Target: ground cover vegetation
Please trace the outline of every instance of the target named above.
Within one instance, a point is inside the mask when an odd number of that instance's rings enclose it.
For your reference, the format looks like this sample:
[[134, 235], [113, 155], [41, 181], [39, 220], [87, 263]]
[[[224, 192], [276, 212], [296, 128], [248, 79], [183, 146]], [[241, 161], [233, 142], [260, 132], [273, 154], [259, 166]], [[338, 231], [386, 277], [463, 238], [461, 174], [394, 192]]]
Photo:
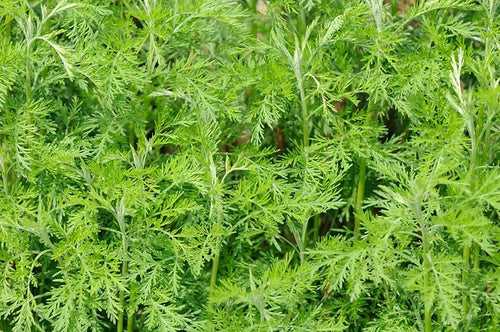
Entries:
[[1, 0], [0, 13], [0, 331], [500, 331], [499, 210], [500, 206], [499, 137], [499, 2], [495, 0], [257, 0]]

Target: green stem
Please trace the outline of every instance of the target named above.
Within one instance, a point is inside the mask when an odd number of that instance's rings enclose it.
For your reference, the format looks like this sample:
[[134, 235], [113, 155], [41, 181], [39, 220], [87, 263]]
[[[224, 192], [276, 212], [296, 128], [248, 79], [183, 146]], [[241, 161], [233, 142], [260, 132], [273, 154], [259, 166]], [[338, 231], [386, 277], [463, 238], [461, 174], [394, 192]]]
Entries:
[[[300, 104], [302, 115], [302, 123], [303, 145], [303, 149], [306, 165], [307, 163], [308, 153], [307, 148], [309, 145], [310, 128], [309, 127], [309, 116], [303, 81], [302, 66], [302, 56], [301, 49], [300, 45], [296, 45], [296, 52], [298, 52], [299, 56], [297, 60], [295, 73], [296, 77], [298, 90], [299, 90]], [[305, 249], [307, 245], [307, 235], [308, 219], [302, 224], [302, 230], [300, 240], [299, 248], [299, 252], [300, 262], [304, 263]], [[300, 14], [299, 29], [301, 35], [304, 29], [305, 32], [305, 12], [302, 10]]]
[[356, 195], [355, 207], [354, 228], [354, 239], [359, 240], [361, 223], [362, 207], [364, 198], [366, 179], [366, 163], [365, 159], [361, 158], [360, 161], [360, 165], [358, 183]]
[[28, 42], [27, 46], [26, 47], [26, 67], [25, 88], [25, 95], [27, 103], [31, 102], [32, 98], [32, 73], [31, 52], [31, 42]]
[[[216, 191], [219, 181], [217, 177], [217, 171], [213, 156], [211, 152], [208, 152], [209, 168], [211, 179], [212, 188], [211, 189], [211, 213], [215, 213], [216, 222], [222, 227], [224, 217], [221, 202], [220, 203], [221, 196]], [[215, 288], [217, 280], [217, 276], [219, 267], [221, 250], [222, 242], [223, 242], [221, 237], [221, 244], [217, 248], [213, 259], [211, 272], [209, 293], [212, 293]]]
[[[464, 246], [463, 251], [463, 263], [462, 280], [465, 284], [465, 280], [466, 280], [470, 270], [471, 248], [471, 244], [467, 242]], [[463, 313], [464, 317], [466, 317], [468, 313], [469, 309], [469, 300], [465, 290], [463, 297]]]
[[[296, 51], [299, 55], [295, 63], [296, 69], [294, 70], [297, 82], [297, 87], [299, 91], [300, 105], [302, 116], [303, 150], [306, 164], [308, 156], [307, 149], [309, 145], [310, 128], [309, 127], [309, 116], [303, 81], [302, 66], [302, 56], [300, 44], [296, 44]], [[307, 235], [308, 219], [302, 224], [302, 231], [300, 237], [299, 252], [300, 262], [304, 263], [305, 249], [307, 245]], [[304, 10], [302, 10], [300, 15], [298, 31], [301, 36], [305, 30], [306, 23]]]
[[417, 221], [420, 223], [422, 231], [423, 255], [423, 280], [424, 316], [424, 332], [432, 332], [432, 308], [433, 304], [432, 297], [428, 295], [432, 294], [431, 283], [431, 245], [429, 237], [430, 235], [427, 225], [424, 224], [424, 218], [421, 207], [420, 199], [418, 199], [416, 206], [416, 213]]
[[125, 289], [128, 285], [127, 286], [128, 268], [128, 247], [127, 226], [125, 220], [125, 211], [124, 200], [122, 199], [119, 206], [116, 210], [116, 218], [118, 222], [122, 236], [122, 272], [121, 270], [122, 277], [125, 282], [124, 288], [120, 290], [119, 298], [120, 300], [120, 306], [121, 310], [119, 316], [117, 327], [117, 332], [123, 332], [124, 324], [124, 319], [126, 308], [125, 293]]
[[127, 332], [133, 332], [134, 320], [134, 316], [133, 312], [129, 312], [128, 314], [127, 323]]
[[135, 316], [136, 293], [136, 287], [134, 287], [134, 284], [129, 284], [128, 289], [129, 287], [129, 295], [127, 309], [127, 332], [133, 332], [134, 328]]
[[432, 291], [430, 290], [431, 284], [430, 276], [431, 272], [430, 251], [427, 232], [425, 231], [423, 235], [424, 249], [424, 332], [432, 332], [432, 301], [426, 296]]
[[304, 35], [305, 31], [306, 31], [307, 25], [306, 13], [304, 9], [305, 8], [302, 8], [299, 13], [298, 20], [297, 31], [299, 35]]
[[0, 331], [9, 331], [9, 325], [6, 320], [0, 319], [0, 320]]
[[492, 315], [490, 327], [489, 332], [497, 331], [496, 329], [498, 326], [498, 316], [499, 316], [496, 312], [494, 305], [492, 305], [491, 302], [488, 306], [490, 312], [493, 313]]
[[391, 11], [392, 15], [397, 15], [397, 12], [398, 0], [392, 0], [391, 3]]
[[471, 248], [475, 249], [473, 252], [473, 270], [475, 273], [479, 272], [480, 264], [480, 258], [481, 250], [479, 246], [475, 245]]
[[9, 194], [9, 190], [8, 175], [5, 164], [6, 161], [5, 160], [1, 162], [2, 170], [2, 178], [4, 190], [5, 194], [7, 195]]
[[[302, 55], [301, 53], [298, 60], [297, 60], [295, 73], [297, 82], [297, 87], [299, 91], [300, 104], [302, 116], [302, 130], [304, 152], [309, 143], [309, 136], [310, 132], [309, 125], [309, 117], [306, 99], [304, 87], [303, 83], [302, 68]], [[298, 44], [296, 52], [300, 52], [300, 48]]]
[[305, 101], [305, 97], [304, 92], [302, 86], [301, 88], [301, 106], [302, 110], [303, 126], [303, 142], [304, 150], [309, 144], [309, 130], [310, 132], [309, 125], [309, 120], [306, 102]]
[[218, 248], [213, 259], [212, 266], [210, 282], [210, 293], [212, 293], [215, 288], [217, 279], [218, 267], [219, 269], [220, 253], [221, 250], [222, 249]]
[[[117, 327], [117, 332], [123, 332], [124, 325], [125, 305], [125, 291], [122, 289], [119, 296], [120, 300], [121, 311], [120, 312]], [[125, 260], [122, 264], [122, 277], [126, 278], [126, 277], [128, 273], [128, 265], [126, 261]]]
[[[302, 61], [303, 56], [302, 51], [301, 42], [297, 41], [295, 46], [295, 50], [297, 57], [294, 58], [294, 62], [293, 64], [295, 77], [297, 82], [297, 88], [299, 92], [300, 104], [301, 111], [302, 115], [302, 131], [304, 151], [309, 144], [309, 136], [310, 132], [309, 125], [309, 117], [306, 98], [305, 94], [302, 70]], [[306, 22], [304, 9], [300, 13], [298, 25], [297, 29], [299, 35], [303, 35], [305, 31]], [[306, 42], [306, 40], [302, 40], [302, 44]]]
[[305, 249], [307, 245], [307, 234], [308, 220], [303, 223], [302, 228], [301, 236], [300, 240], [299, 251], [300, 262], [303, 263], [305, 258]]
[[5, 18], [4, 16], [4, 21], [3, 25], [5, 30], [5, 35], [10, 41], [12, 28], [11, 26], [12, 18], [11, 18], [7, 16]]
[[314, 231], [313, 229], [314, 239], [317, 240], [318, 240], [320, 236], [321, 224], [322, 220], [321, 219], [321, 215], [316, 215], [314, 218]]
[[422, 211], [421, 204], [421, 196], [418, 195], [415, 206], [415, 211], [416, 219], [421, 228], [421, 235], [423, 250], [423, 286], [422, 295], [424, 303], [424, 332], [432, 332], [432, 308], [433, 304], [431, 284], [431, 270], [432, 266], [431, 259], [431, 253], [430, 232], [425, 222], [425, 218]]

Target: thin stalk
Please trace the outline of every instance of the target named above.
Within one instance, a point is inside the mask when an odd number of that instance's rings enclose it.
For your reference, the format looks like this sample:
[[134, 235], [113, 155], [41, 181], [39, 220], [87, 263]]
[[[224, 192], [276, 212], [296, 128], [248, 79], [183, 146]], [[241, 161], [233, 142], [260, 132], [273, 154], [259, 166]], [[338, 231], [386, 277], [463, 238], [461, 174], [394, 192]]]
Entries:
[[303, 35], [307, 27], [307, 22], [305, 9], [303, 7], [300, 11], [298, 19], [298, 22], [297, 31], [299, 35]]
[[356, 194], [355, 208], [354, 227], [354, 239], [358, 241], [360, 234], [361, 221], [362, 207], [364, 198], [366, 179], [366, 161], [363, 157], [360, 160], [360, 165], [358, 182]]
[[210, 293], [212, 293], [215, 288], [217, 279], [217, 275], [219, 266], [220, 256], [221, 249], [219, 247], [216, 251], [212, 264], [211, 274], [210, 283]]
[[[363, 203], [365, 195], [366, 179], [366, 174], [367, 168], [366, 159], [360, 156], [359, 159], [359, 168], [358, 181], [356, 190], [355, 195], [355, 203], [354, 208], [355, 212], [354, 221], [354, 240], [358, 240], [360, 236], [361, 221], [361, 217], [363, 210]], [[376, 113], [372, 110], [372, 106], [369, 104], [367, 110], [365, 124], [369, 125], [373, 124], [376, 120]]]
[[[305, 147], [306, 148], [309, 144], [309, 117], [307, 104], [304, 87], [304, 79], [302, 71], [303, 61], [303, 55], [302, 53], [303, 47], [300, 46], [308, 41], [304, 39], [305, 40], [300, 40], [296, 36], [295, 47], [295, 52], [294, 52], [292, 64], [295, 77], [299, 94], [300, 104], [302, 119], [302, 131], [304, 151], [306, 151]], [[305, 34], [306, 26], [306, 21], [305, 12], [303, 8], [299, 14], [298, 20], [297, 33], [301, 36]]]
[[[465, 280], [466, 280], [470, 270], [471, 250], [471, 244], [467, 242], [464, 246], [463, 251], [463, 263], [462, 280], [465, 284]], [[463, 299], [463, 313], [464, 317], [466, 317], [469, 311], [469, 299], [467, 295], [468, 294], [464, 294]]]
[[[471, 116], [467, 121], [469, 134], [471, 138], [471, 153], [469, 169], [466, 177], [470, 185], [471, 191], [474, 192], [476, 174], [475, 173], [476, 164], [477, 160], [477, 141], [475, 131], [474, 122]], [[464, 284], [471, 270], [471, 262], [474, 261], [474, 265], [479, 258], [479, 252], [473, 252], [473, 244], [471, 241], [467, 241], [464, 245], [463, 252], [463, 263], [462, 280]], [[463, 314], [466, 318], [470, 308], [470, 301], [469, 297], [467, 293], [467, 288], [465, 288], [462, 301], [463, 303]]]
[[[430, 279], [431, 269], [431, 264], [429, 256], [430, 252], [428, 246], [427, 234], [423, 236], [424, 240], [424, 294], [428, 294], [430, 290], [429, 289], [431, 285]], [[432, 332], [432, 302], [425, 298], [424, 303], [424, 332]]]
[[4, 21], [3, 24], [4, 28], [5, 36], [10, 39], [11, 37], [12, 25], [11, 27], [12, 20], [13, 19], [7, 16], [2, 20]]
[[300, 240], [299, 251], [300, 262], [302, 263], [304, 262], [305, 254], [305, 249], [307, 245], [307, 232], [308, 220], [307, 220], [303, 223], [302, 228], [301, 236]]
[[[309, 124], [309, 118], [305, 93], [303, 85], [301, 63], [301, 54], [296, 61], [299, 63], [296, 63], [297, 69], [296, 73], [297, 77], [297, 83], [299, 91], [300, 99], [300, 104], [302, 112], [303, 145], [303, 149], [305, 161], [307, 163], [308, 154], [307, 149], [309, 145], [309, 137], [310, 133]], [[309, 220], [305, 220], [302, 227], [301, 239], [300, 248], [300, 262], [303, 263], [304, 261], [304, 252], [306, 247], [307, 237], [307, 229]]]
[[[303, 57], [301, 43], [307, 43], [305, 39], [299, 42], [297, 38], [294, 59], [294, 71], [296, 78], [300, 101], [300, 105], [302, 118], [302, 130], [303, 150], [305, 161], [307, 164], [308, 153], [307, 149], [309, 145], [310, 136], [309, 117], [308, 107], [304, 87], [304, 79], [302, 71], [303, 61]], [[305, 250], [307, 246], [307, 231], [309, 222], [309, 218], [302, 223], [302, 228], [300, 236], [299, 252], [300, 262], [303, 263], [305, 258]], [[298, 29], [298, 35], [304, 35], [305, 33], [307, 23], [306, 20], [306, 14], [304, 9], [302, 9], [299, 14]]]
[[[497, 331], [496, 329], [498, 326], [498, 316], [500, 315], [494, 314], [493, 314], [491, 318], [491, 322], [489, 332]], [[493, 304], [492, 306], [491, 302], [489, 305], [488, 303], [488, 305], [490, 312], [495, 313], [496, 311]]]
[[472, 248], [476, 250], [473, 250], [474, 255], [473, 256], [473, 270], [475, 273], [479, 272], [480, 264], [480, 256], [481, 250], [479, 246], [475, 245]]
[[8, 323], [6, 323], [8, 322], [2, 319], [0, 319], [0, 331], [8, 331], [9, 327]]
[[2, 179], [4, 191], [7, 196], [9, 193], [8, 173], [7, 172], [5, 163], [6, 161], [0, 159], [0, 165], [2, 168]]
[[302, 66], [302, 57], [300, 45], [297, 43], [294, 56], [294, 72], [297, 83], [297, 87], [299, 94], [300, 104], [302, 119], [302, 130], [304, 152], [306, 148], [309, 144], [309, 136], [310, 132], [309, 125], [309, 115], [305, 93], [303, 81]]
[[397, 15], [398, 5], [398, 0], [391, 0], [391, 11], [392, 15]]
[[[125, 203], [123, 197], [119, 204], [116, 208], [114, 212], [119, 226], [122, 237], [122, 269], [121, 274], [123, 279], [126, 282], [128, 275], [128, 242], [126, 222], [125, 218], [126, 212]], [[117, 332], [123, 332], [124, 327], [125, 309], [126, 306], [125, 293], [126, 284], [124, 288], [121, 289], [119, 295], [121, 311], [120, 312], [117, 325]], [[128, 314], [131, 315], [131, 313]]]
[[[127, 314], [127, 332], [133, 332], [134, 328], [135, 316], [135, 308], [134, 306], [136, 298], [136, 294], [135, 291], [131, 290], [130, 293], [128, 301]], [[129, 286], [129, 290], [131, 287], [133, 286]]]
[[[211, 179], [212, 190], [211, 199], [211, 214], [215, 212], [215, 217], [218, 224], [222, 225], [224, 216], [220, 204], [217, 204], [217, 202], [221, 197], [215, 193], [219, 181], [217, 177], [217, 171], [213, 156], [210, 152], [208, 156], [209, 162], [209, 168]], [[209, 293], [212, 293], [215, 288], [217, 280], [217, 276], [219, 267], [220, 259], [221, 249], [219, 246], [216, 250], [215, 255], [213, 259], [211, 272]]]
[[303, 124], [302, 122], [303, 132], [303, 141], [304, 151], [306, 151], [306, 149], [309, 145], [309, 131], [310, 133], [309, 124], [309, 119], [306, 101], [305, 102], [305, 97], [304, 90], [302, 84], [300, 86], [301, 110], [302, 108], [302, 118]]
[[134, 316], [133, 312], [129, 312], [128, 314], [127, 323], [127, 332], [133, 332], [134, 320]]
[[31, 48], [31, 41], [28, 41], [26, 48], [26, 67], [25, 88], [25, 95], [27, 103], [31, 102], [32, 98], [32, 77]]
[[427, 227], [424, 223], [424, 217], [421, 209], [420, 202], [418, 202], [416, 208], [416, 214], [418, 222], [421, 224], [422, 230], [423, 256], [423, 279], [424, 287], [423, 291], [424, 305], [424, 332], [432, 332], [432, 305], [433, 307], [432, 299], [427, 296], [432, 292], [431, 285], [431, 249], [431, 245], [429, 237], [430, 235], [429, 231]]
[[[465, 282], [470, 272], [471, 264], [471, 252], [472, 246], [470, 242], [469, 242], [464, 245], [463, 252], [463, 261], [462, 278], [462, 282], [466, 283]], [[462, 300], [463, 306], [463, 313], [464, 317], [466, 317], [469, 310], [470, 305], [469, 303], [469, 299], [466, 288], [465, 287]]]
[[322, 220], [321, 219], [321, 215], [316, 215], [314, 218], [314, 226], [313, 231], [314, 239], [317, 240], [319, 239], [320, 235], [321, 224]]
[[[119, 296], [120, 300], [120, 305], [122, 309], [120, 312], [118, 320], [117, 328], [117, 332], [123, 332], [124, 326], [125, 304], [126, 306], [125, 299], [125, 291], [122, 289]], [[128, 264], [125, 260], [122, 264], [122, 278], [126, 278], [128, 274]]]

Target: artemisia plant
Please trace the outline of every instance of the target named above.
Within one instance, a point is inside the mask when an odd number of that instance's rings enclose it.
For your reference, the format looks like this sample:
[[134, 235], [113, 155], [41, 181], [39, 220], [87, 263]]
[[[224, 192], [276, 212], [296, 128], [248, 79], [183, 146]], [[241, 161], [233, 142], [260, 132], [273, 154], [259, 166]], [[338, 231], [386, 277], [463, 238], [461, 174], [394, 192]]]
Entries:
[[499, 2], [493, 0], [1, 0], [0, 13], [0, 331], [17, 331], [498, 331], [500, 327], [500, 257], [498, 249], [500, 196], [499, 35]]

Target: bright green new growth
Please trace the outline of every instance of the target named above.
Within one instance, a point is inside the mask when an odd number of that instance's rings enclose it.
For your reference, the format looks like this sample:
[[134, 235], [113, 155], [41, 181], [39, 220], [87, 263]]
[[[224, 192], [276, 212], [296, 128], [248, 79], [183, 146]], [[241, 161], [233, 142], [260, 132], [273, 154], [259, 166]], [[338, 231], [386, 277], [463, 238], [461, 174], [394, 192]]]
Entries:
[[0, 331], [498, 331], [500, 327], [500, 267], [499, 240], [500, 180], [499, 2], [495, 0], [275, 0], [41, 0], [1, 0], [0, 13]]

